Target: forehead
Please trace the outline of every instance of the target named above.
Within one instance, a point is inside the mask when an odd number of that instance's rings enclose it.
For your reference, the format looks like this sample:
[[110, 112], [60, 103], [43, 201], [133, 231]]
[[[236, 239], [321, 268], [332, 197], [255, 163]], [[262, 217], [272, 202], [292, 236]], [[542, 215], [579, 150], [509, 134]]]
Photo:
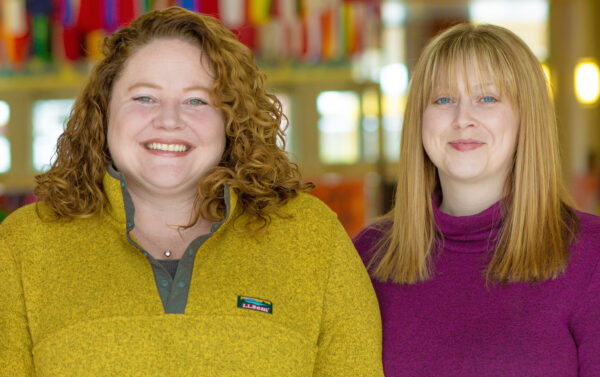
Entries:
[[212, 73], [211, 66], [206, 56], [200, 48], [186, 41], [179, 39], [155, 39], [135, 50], [126, 61], [117, 80], [118, 81], [145, 80], [154, 80], [167, 81], [171, 79], [185, 77], [190, 81], [201, 81], [202, 84], [208, 85], [212, 83]]

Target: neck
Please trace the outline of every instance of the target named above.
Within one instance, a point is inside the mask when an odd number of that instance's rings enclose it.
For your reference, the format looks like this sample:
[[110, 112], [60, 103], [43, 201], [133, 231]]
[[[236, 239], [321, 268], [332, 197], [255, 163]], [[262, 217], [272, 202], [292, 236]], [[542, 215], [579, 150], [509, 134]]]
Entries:
[[163, 258], [164, 250], [169, 249], [173, 254], [172, 259], [181, 257], [186, 248], [193, 239], [210, 231], [211, 222], [201, 217], [195, 224], [188, 228], [182, 228], [189, 225], [194, 215], [194, 202], [196, 198], [195, 194], [177, 198], [167, 196], [161, 197], [138, 193], [135, 189], [129, 190], [135, 209], [134, 220], [135, 226], [132, 232], [145, 249], [158, 259]]
[[442, 212], [454, 216], [470, 216], [481, 212], [490, 207], [503, 198], [504, 181], [498, 182], [479, 182], [475, 183], [451, 181], [443, 179], [440, 175], [440, 180], [442, 191], [442, 201], [439, 207]]

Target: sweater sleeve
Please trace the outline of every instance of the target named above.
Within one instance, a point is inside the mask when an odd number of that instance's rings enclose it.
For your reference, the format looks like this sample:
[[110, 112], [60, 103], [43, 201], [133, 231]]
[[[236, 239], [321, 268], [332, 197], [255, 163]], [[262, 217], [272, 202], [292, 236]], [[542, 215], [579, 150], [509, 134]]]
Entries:
[[571, 329], [577, 349], [579, 377], [595, 377], [600, 376], [600, 263], [596, 262], [595, 270], [587, 289], [581, 297], [579, 301], [579, 306], [573, 316], [571, 323]]
[[2, 276], [2, 286], [0, 290], [0, 377], [15, 377], [34, 376], [32, 353], [32, 343], [29, 331], [25, 306], [23, 289], [19, 265], [13, 256], [8, 242], [11, 238], [4, 224], [0, 228], [0, 276]]
[[326, 245], [330, 251], [331, 258], [326, 289], [324, 294], [321, 327], [318, 342], [318, 352], [313, 376], [325, 377], [352, 376], [383, 376], [381, 356], [381, 323], [378, 303], [368, 275], [355, 249], [342, 227], [337, 221]]

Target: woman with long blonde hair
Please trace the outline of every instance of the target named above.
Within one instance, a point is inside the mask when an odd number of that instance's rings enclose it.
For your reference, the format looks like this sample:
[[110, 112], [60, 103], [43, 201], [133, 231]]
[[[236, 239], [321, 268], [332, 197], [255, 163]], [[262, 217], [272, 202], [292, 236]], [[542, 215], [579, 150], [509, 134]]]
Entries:
[[104, 40], [104, 54], [77, 100], [57, 147], [57, 155], [49, 171], [38, 176], [35, 192], [41, 202], [14, 211], [0, 226], [0, 275], [4, 281], [0, 293], [0, 376], [274, 376], [381, 376], [381, 333], [378, 306], [367, 274], [350, 240], [332, 211], [307, 192], [312, 186], [301, 181], [298, 168], [284, 152], [281, 103], [265, 90], [264, 75], [258, 70], [250, 50], [215, 19], [174, 7], [145, 14]]
[[425, 48], [415, 67], [409, 91], [402, 134], [397, 191], [394, 208], [381, 220], [363, 230], [354, 241], [372, 277], [382, 313], [384, 372], [389, 376], [600, 376], [600, 218], [573, 210], [562, 182], [556, 121], [548, 84], [540, 64], [525, 43], [509, 30], [496, 26], [459, 24], [438, 35]]

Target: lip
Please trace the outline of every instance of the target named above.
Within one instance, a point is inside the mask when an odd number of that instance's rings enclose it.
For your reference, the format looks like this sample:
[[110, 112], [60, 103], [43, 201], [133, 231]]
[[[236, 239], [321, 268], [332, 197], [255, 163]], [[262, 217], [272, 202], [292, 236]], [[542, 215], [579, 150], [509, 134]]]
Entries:
[[[139, 143], [142, 148], [147, 152], [153, 155], [167, 157], [181, 157], [186, 155], [190, 153], [194, 148], [189, 142], [181, 139], [154, 138], [145, 140]], [[169, 151], [150, 149], [146, 146], [153, 143], [157, 143], [171, 145], [182, 145], [187, 147], [187, 150], [183, 151]]]
[[472, 139], [458, 139], [453, 141], [449, 142], [450, 146], [454, 148], [456, 150], [461, 152], [474, 150], [484, 145], [485, 143], [478, 140]]

